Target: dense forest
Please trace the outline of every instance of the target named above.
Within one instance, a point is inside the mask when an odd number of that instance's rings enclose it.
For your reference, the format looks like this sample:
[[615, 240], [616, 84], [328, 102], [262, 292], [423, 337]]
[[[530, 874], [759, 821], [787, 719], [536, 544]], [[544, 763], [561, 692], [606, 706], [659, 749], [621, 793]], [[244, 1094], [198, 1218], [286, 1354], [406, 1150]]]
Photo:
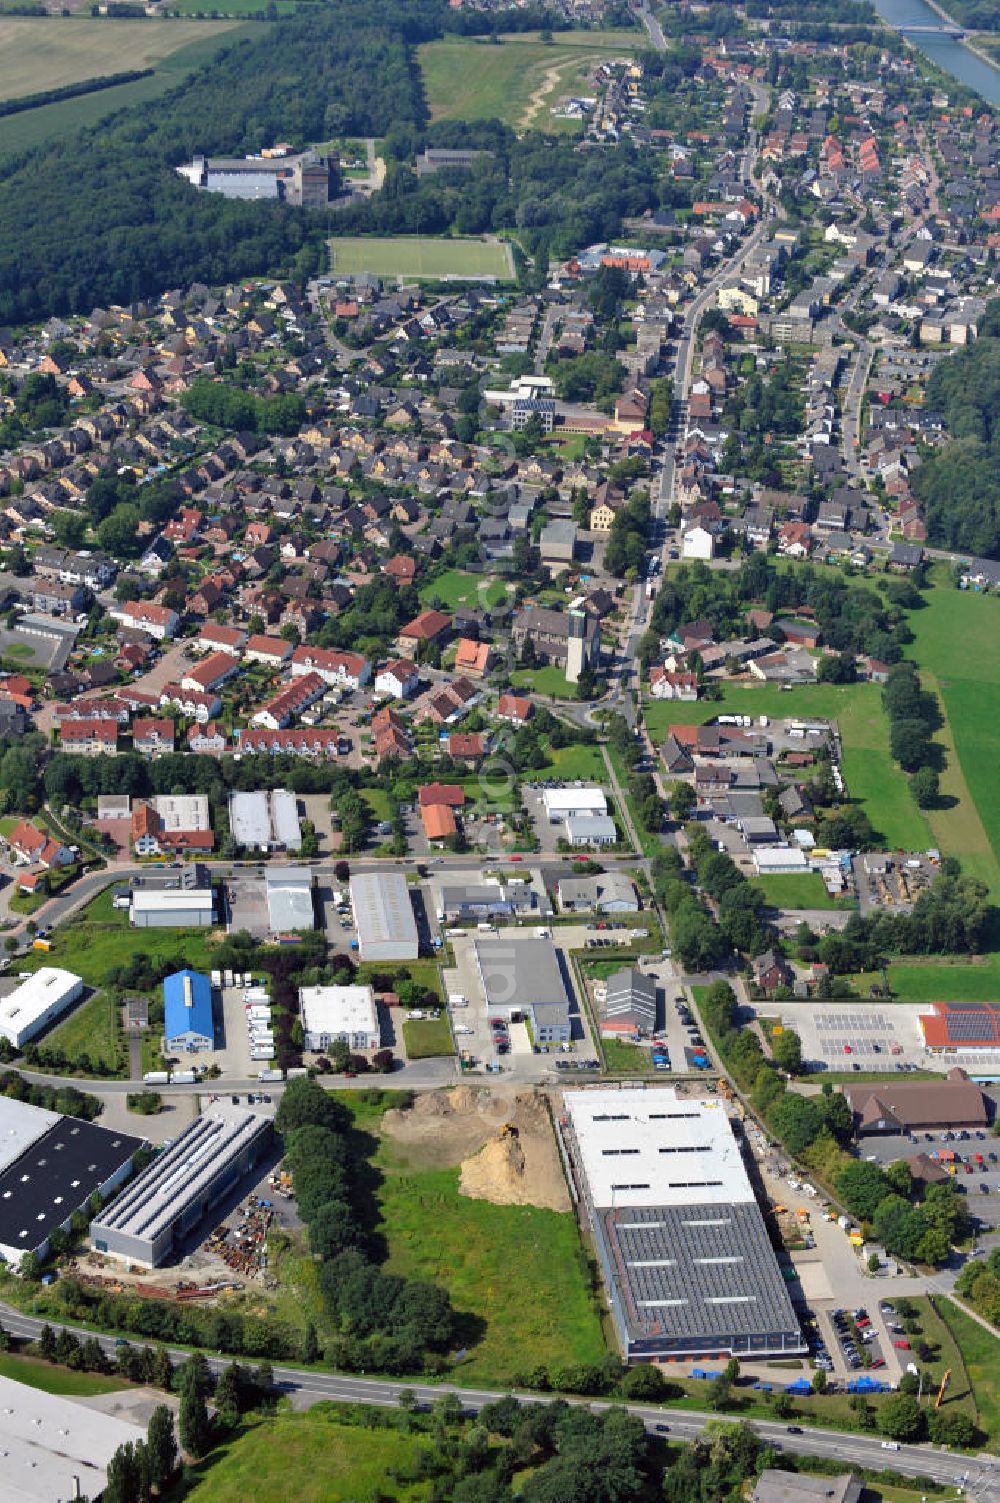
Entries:
[[[96, 304], [134, 301], [197, 279], [216, 283], [243, 275], [282, 272], [302, 278], [325, 266], [327, 233], [482, 232], [515, 225], [539, 263], [620, 231], [622, 218], [656, 204], [653, 166], [629, 148], [579, 153], [573, 141], [532, 134], [521, 140], [497, 122], [429, 126], [415, 46], [446, 31], [517, 29], [549, 20], [541, 10], [496, 18], [449, 11], [442, 0], [345, 1], [334, 10], [309, 6], [227, 49], [160, 100], [120, 111], [98, 126], [21, 154], [0, 190], [0, 323], [16, 323], [53, 313], [88, 310]], [[243, 154], [278, 139], [300, 146], [342, 135], [385, 137], [390, 164], [384, 191], [327, 213], [308, 213], [277, 202], [241, 202], [195, 191], [172, 170], [198, 152]], [[418, 179], [410, 164], [414, 151], [427, 145], [481, 145], [493, 153], [472, 168]]]
[[952, 441], [924, 459], [914, 478], [914, 490], [923, 501], [929, 542], [987, 557], [1000, 557], [1000, 299], [988, 305], [977, 341], [938, 363], [928, 384], [927, 405], [941, 409]]
[[302, 274], [314, 271], [320, 251], [321, 219], [275, 202], [239, 202], [193, 191], [172, 169], [198, 152], [245, 153], [277, 139], [300, 145], [341, 134], [382, 135], [394, 121], [420, 124], [426, 115], [422, 89], [410, 45], [441, 31], [438, 0], [381, 0], [376, 14], [363, 0], [346, 0], [335, 9], [309, 8], [224, 51], [161, 100], [123, 110], [99, 126], [22, 155], [0, 190], [0, 322], [19, 322], [48, 313], [90, 309], [95, 303], [128, 302], [198, 278], [213, 281], [285, 267]]

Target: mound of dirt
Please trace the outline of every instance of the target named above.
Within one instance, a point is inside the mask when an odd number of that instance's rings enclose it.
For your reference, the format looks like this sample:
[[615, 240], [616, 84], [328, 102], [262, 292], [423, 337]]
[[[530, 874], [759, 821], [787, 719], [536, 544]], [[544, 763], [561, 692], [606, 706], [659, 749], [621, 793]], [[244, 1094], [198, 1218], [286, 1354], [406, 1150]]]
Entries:
[[[461, 1192], [473, 1198], [484, 1198], [499, 1204], [527, 1204], [568, 1211], [570, 1203], [545, 1099], [537, 1092], [461, 1085], [448, 1090], [420, 1094], [410, 1108], [385, 1112], [381, 1130], [401, 1147], [414, 1167], [461, 1167]], [[506, 1124], [515, 1131], [503, 1131]]]
[[550, 1128], [546, 1139], [537, 1134], [504, 1133], [492, 1139], [475, 1155], [465, 1160], [461, 1168], [460, 1192], [472, 1198], [486, 1199], [496, 1204], [529, 1205], [566, 1212], [570, 1209], [569, 1195]]

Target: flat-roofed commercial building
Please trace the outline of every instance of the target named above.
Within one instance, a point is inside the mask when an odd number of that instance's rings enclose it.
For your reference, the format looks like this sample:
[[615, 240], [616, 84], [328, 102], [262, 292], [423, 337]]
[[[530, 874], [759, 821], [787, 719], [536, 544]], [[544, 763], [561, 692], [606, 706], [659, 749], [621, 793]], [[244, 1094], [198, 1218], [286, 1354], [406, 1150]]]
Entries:
[[133, 890], [130, 911], [130, 922], [135, 927], [211, 927], [214, 919], [213, 894], [210, 886], [176, 890], [145, 888]]
[[90, 1236], [95, 1249], [151, 1268], [159, 1265], [180, 1249], [186, 1237], [262, 1158], [273, 1136], [271, 1119], [222, 1101], [213, 1103], [120, 1194], [92, 1221]]
[[569, 1091], [564, 1096], [569, 1122], [567, 1136], [587, 1207], [619, 1340], [626, 1360], [664, 1360], [706, 1356], [770, 1357], [803, 1353], [805, 1345], [723, 1102], [678, 1097], [672, 1088]]
[[45, 1257], [52, 1232], [69, 1226], [73, 1213], [84, 1208], [95, 1191], [106, 1199], [129, 1174], [134, 1156], [142, 1144], [139, 1138], [106, 1129], [80, 1119], [61, 1116], [9, 1098], [0, 1098], [0, 1258], [15, 1268], [26, 1253]]
[[607, 814], [608, 804], [607, 797], [603, 790], [595, 785], [582, 787], [563, 787], [544, 789], [542, 796], [543, 807], [550, 822], [554, 823], [561, 822], [571, 815], [603, 816]]
[[2, 1495], [6, 1503], [66, 1503], [79, 1497], [97, 1498], [107, 1486], [107, 1467], [113, 1455], [122, 1445], [144, 1443], [147, 1429], [72, 1399], [49, 1393], [5, 1377], [0, 1377], [0, 1452], [3, 1458]]
[[304, 1048], [316, 1052], [327, 1050], [334, 1041], [342, 1041], [353, 1049], [377, 1049], [381, 1042], [377, 1007], [371, 987], [362, 985], [301, 987], [299, 991], [300, 1013], [304, 1035]]
[[518, 1013], [530, 1017], [536, 1041], [540, 1043], [569, 1042], [571, 1036], [570, 1007], [571, 996], [561, 967], [558, 953], [550, 940], [538, 938], [509, 937], [474, 941], [474, 951], [479, 978], [489, 1013], [510, 1019]]
[[361, 960], [413, 960], [419, 956], [419, 938], [409, 890], [404, 876], [397, 872], [377, 872], [352, 876], [350, 880], [350, 899], [357, 934], [359, 953]]
[[6, 1037], [17, 1049], [32, 1038], [82, 995], [84, 988], [82, 978], [62, 968], [44, 966], [31, 975], [12, 992], [0, 1000], [0, 1036]]
[[261, 850], [280, 849], [298, 851], [301, 846], [301, 831], [295, 794], [278, 789], [268, 791], [232, 792], [229, 801], [230, 827], [233, 839], [239, 846]]
[[306, 931], [316, 928], [311, 872], [307, 870], [292, 870], [279, 868], [265, 872], [265, 887], [268, 916], [271, 932], [276, 934], [291, 931]]

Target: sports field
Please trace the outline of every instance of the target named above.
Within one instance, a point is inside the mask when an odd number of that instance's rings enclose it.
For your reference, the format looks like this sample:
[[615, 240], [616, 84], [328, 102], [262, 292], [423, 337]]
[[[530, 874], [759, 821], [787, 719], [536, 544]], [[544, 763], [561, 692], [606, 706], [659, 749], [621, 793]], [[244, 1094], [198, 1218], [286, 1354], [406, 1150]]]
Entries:
[[532, 126], [547, 131], [582, 129], [579, 121], [562, 121], [551, 115], [551, 107], [568, 94], [593, 96], [592, 70], [602, 59], [633, 57], [649, 43], [641, 30], [557, 33], [551, 43], [542, 43], [537, 32], [505, 36], [499, 45], [472, 38], [450, 38], [425, 44], [417, 50], [432, 119], [482, 120], [496, 118], [520, 131]]
[[506, 243], [475, 238], [400, 236], [396, 237], [337, 237], [330, 240], [331, 270], [336, 275], [352, 275], [367, 273], [382, 277], [400, 277], [413, 280], [452, 277], [471, 278], [490, 277], [502, 280], [513, 280], [515, 275], [511, 249]]
[[46, 18], [0, 16], [0, 100], [12, 99], [106, 75], [157, 66], [163, 59], [195, 42], [203, 42], [233, 29], [232, 21], [206, 22], [175, 20], [108, 20], [88, 17]]

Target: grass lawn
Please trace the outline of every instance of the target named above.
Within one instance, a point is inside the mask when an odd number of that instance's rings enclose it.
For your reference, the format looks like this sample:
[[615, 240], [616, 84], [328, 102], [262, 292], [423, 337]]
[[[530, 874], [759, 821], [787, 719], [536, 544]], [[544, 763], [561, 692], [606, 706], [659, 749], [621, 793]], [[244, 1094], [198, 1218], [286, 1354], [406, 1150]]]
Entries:
[[23, 1356], [0, 1352], [0, 1375], [52, 1394], [87, 1397], [121, 1390], [129, 1385], [121, 1378], [102, 1374], [79, 1372], [29, 1356]]
[[614, 1038], [603, 1039], [603, 1048], [607, 1071], [612, 1074], [643, 1074], [651, 1070], [650, 1052], [634, 1044]]
[[838, 720], [842, 736], [844, 777], [850, 797], [864, 804], [875, 829], [881, 833], [890, 848], [925, 849], [933, 842], [927, 822], [910, 795], [907, 779], [890, 757], [888, 721], [881, 706], [879, 686], [868, 683], [844, 686], [819, 684], [786, 691], [771, 685], [728, 687], [720, 700], [698, 702], [687, 714], [670, 702], [644, 705], [644, 715], [652, 738], [657, 744], [665, 738], [668, 724], [690, 720], [706, 723], [721, 714], [747, 714], [777, 719], [818, 717]]
[[421, 603], [426, 605], [431, 599], [438, 598], [445, 608], [452, 610], [460, 606], [472, 607], [481, 604], [494, 607], [502, 603], [507, 592], [503, 580], [486, 575], [473, 574], [455, 569], [449, 569], [422, 585], [419, 592]]
[[568, 781], [580, 780], [596, 783], [604, 787], [608, 786], [607, 769], [599, 746], [582, 744], [556, 748], [546, 748], [547, 764], [542, 768], [530, 771], [527, 781], [557, 778]]
[[390, 818], [389, 795], [385, 789], [377, 788], [367, 788], [360, 790], [362, 798], [369, 808], [374, 822], [381, 822], [386, 821]]
[[88, 985], [96, 987], [103, 985], [109, 969], [125, 964], [138, 954], [168, 958], [181, 969], [187, 966], [202, 970], [211, 968], [211, 934], [219, 932], [200, 929], [137, 929], [130, 926], [127, 914], [113, 909], [112, 890], [109, 886], [90, 903], [53, 932], [52, 954], [31, 951], [17, 963], [19, 970], [29, 972], [50, 964], [64, 967], [79, 974]]
[[[151, 76], [89, 94], [25, 111], [3, 119], [0, 135], [0, 157], [30, 149], [51, 138], [69, 136], [80, 128], [92, 126], [114, 112], [136, 104], [150, 102], [178, 84], [188, 72], [206, 62], [224, 45], [251, 34], [256, 23], [222, 22], [161, 23], [164, 31], [181, 23], [194, 38], [161, 60]], [[108, 62], [106, 53], [101, 65], [91, 70], [96, 75], [123, 70], [125, 66]], [[159, 30], [159, 23], [115, 21], [112, 26], [133, 24], [147, 31]], [[56, 22], [56, 27], [81, 25], [80, 21]], [[32, 23], [53, 30], [49, 20]], [[108, 23], [96, 19], [91, 24], [96, 27], [106, 27]], [[16, 65], [12, 57], [6, 66]], [[18, 86], [17, 94], [27, 92]], [[103, 34], [106, 44], [108, 33]]]
[[[600, 1317], [591, 1292], [591, 1278], [574, 1215], [524, 1206], [501, 1206], [459, 1195], [459, 1169], [413, 1171], [389, 1139], [381, 1139], [374, 1162], [384, 1178], [377, 1192], [381, 1213], [381, 1229], [389, 1246], [388, 1271], [429, 1279], [448, 1289], [457, 1312], [470, 1318], [466, 1340], [469, 1356], [456, 1375], [458, 1381], [503, 1386], [517, 1373], [541, 1363], [563, 1366], [600, 1360], [605, 1353]], [[351, 1111], [358, 1126], [377, 1135], [382, 1106], [371, 1107], [346, 1091], [337, 1096]]]
[[501, 46], [470, 39], [448, 38], [419, 46], [418, 56], [432, 119], [476, 120], [498, 118], [518, 130], [532, 125], [549, 133], [560, 129], [580, 132], [580, 122], [556, 120], [550, 113], [551, 106], [568, 93], [594, 93], [587, 76], [602, 58], [635, 56], [646, 44], [640, 31], [558, 33], [551, 44], [542, 43], [535, 32], [503, 37]]
[[367, 272], [377, 276], [432, 280], [449, 276], [469, 278], [490, 277], [500, 280], [513, 280], [515, 275], [511, 249], [506, 243], [470, 237], [397, 236], [393, 237], [337, 237], [330, 240], [331, 270], [338, 275]]
[[[385, 1497], [388, 1472], [409, 1472], [429, 1448], [426, 1440], [396, 1431], [341, 1424], [320, 1404], [306, 1413], [284, 1413], [252, 1423], [243, 1433], [220, 1448], [196, 1469], [198, 1482], [186, 1496], [194, 1503], [244, 1503], [247, 1498], [283, 1495], [300, 1503], [376, 1503]], [[431, 1481], [406, 1482], [392, 1481], [392, 1496], [402, 1503], [423, 1503], [430, 1495]]]
[[1000, 1361], [1000, 1338], [992, 1335], [949, 1299], [939, 1299], [936, 1303], [943, 1321], [958, 1348], [973, 1394], [980, 1426], [989, 1436], [994, 1448], [1000, 1435], [1000, 1389], [997, 1384], [997, 1368]]
[[118, 1002], [111, 993], [100, 990], [76, 1008], [39, 1041], [43, 1044], [61, 1048], [70, 1059], [76, 1060], [85, 1052], [93, 1063], [103, 1061], [115, 1072], [123, 1069], [125, 1052], [120, 1042], [118, 1023], [120, 1010]]
[[807, 872], [800, 874], [788, 874], [754, 878], [754, 885], [763, 892], [769, 905], [777, 908], [796, 909], [836, 909], [842, 905], [831, 896], [818, 872]]
[[442, 1014], [438, 1019], [427, 1019], [412, 1021], [405, 1021], [402, 1026], [407, 1055], [409, 1059], [419, 1059], [454, 1055], [455, 1050], [447, 1017]]
[[357, 967], [357, 978], [358, 984], [371, 982], [375, 976], [383, 977], [387, 976], [400, 980], [409, 978], [437, 997], [442, 998], [440, 974], [437, 962], [432, 959], [417, 959], [400, 964], [372, 962], [362, 963]]
[[563, 671], [553, 664], [534, 668], [519, 668], [511, 674], [512, 688], [527, 690], [561, 699], [576, 700], [576, 687], [568, 683]]

